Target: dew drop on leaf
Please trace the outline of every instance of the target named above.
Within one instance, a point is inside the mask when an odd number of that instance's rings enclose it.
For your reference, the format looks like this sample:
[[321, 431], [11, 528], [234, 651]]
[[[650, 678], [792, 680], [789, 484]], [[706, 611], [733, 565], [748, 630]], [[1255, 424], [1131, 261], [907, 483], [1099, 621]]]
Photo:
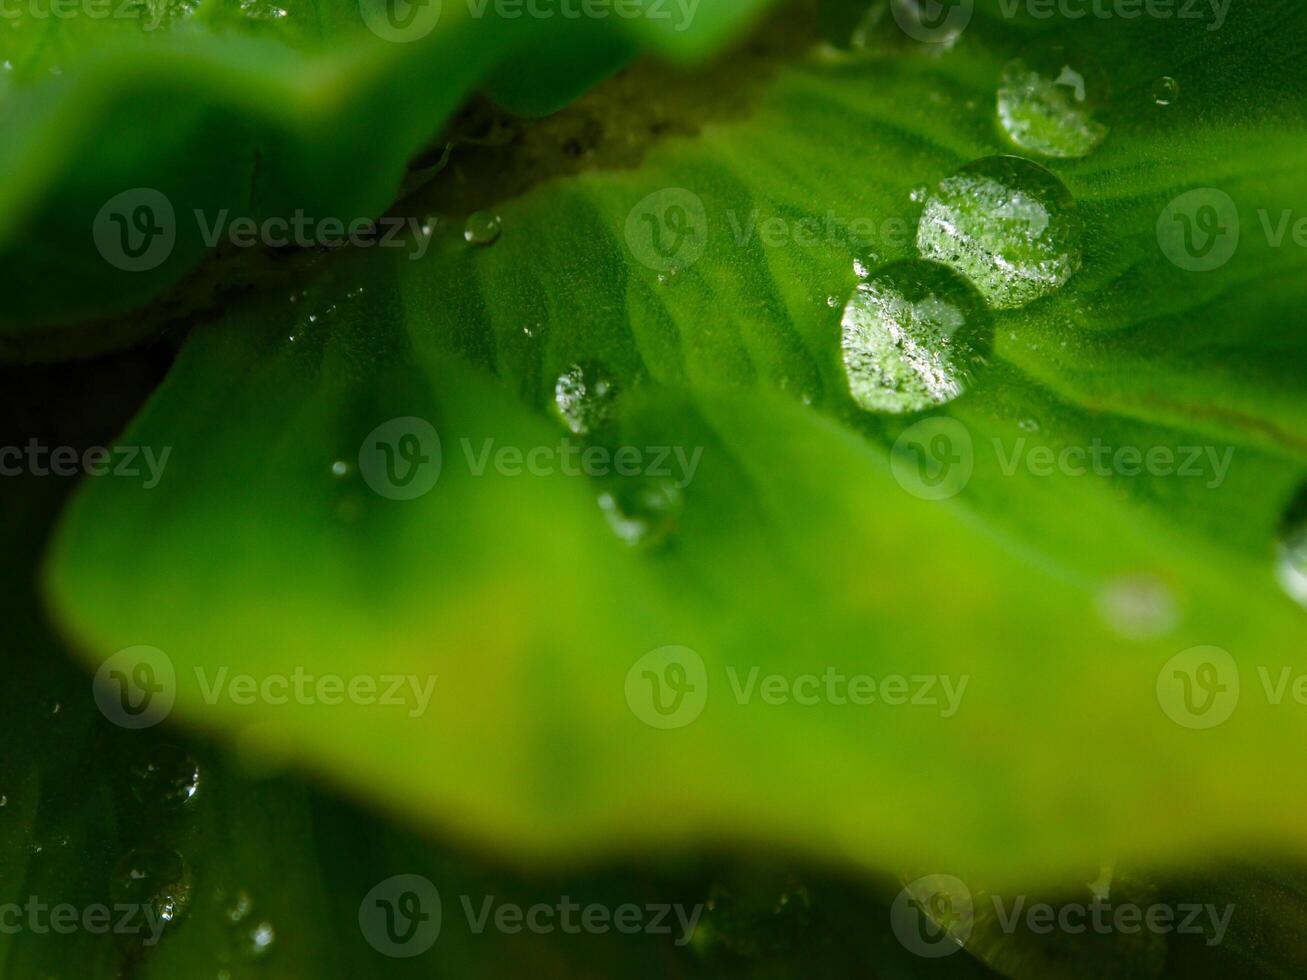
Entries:
[[261, 958], [270, 952], [276, 940], [276, 934], [273, 925], [266, 920], [260, 920], [242, 932], [238, 946], [239, 950], [247, 957], [253, 959]]
[[571, 432], [580, 435], [591, 433], [611, 416], [617, 394], [617, 386], [599, 365], [592, 363], [576, 363], [560, 375], [555, 384], [555, 406], [560, 416]]
[[675, 529], [678, 517], [683, 507], [684, 497], [679, 487], [668, 479], [645, 479], [619, 484], [601, 493], [598, 499], [600, 508], [612, 529], [623, 542], [630, 547], [653, 548], [665, 542]]
[[928, 200], [920, 219], [917, 242], [922, 257], [948, 264], [970, 280], [994, 308], [1015, 309], [1060, 289], [1081, 266], [1083, 224], [1069, 191], [1056, 176], [1038, 165], [1018, 157], [997, 155], [969, 164], [941, 182]]
[[1032, 48], [1011, 61], [1003, 70], [997, 93], [997, 112], [1002, 127], [1017, 146], [1025, 150], [1055, 158], [1074, 158], [1086, 156], [1102, 143], [1109, 130], [1098, 118], [1107, 101], [1108, 81], [1100, 67], [1086, 55], [1072, 54], [1063, 46], [1051, 45]]
[[343, 460], [335, 460], [331, 466], [331, 472], [334, 477], [339, 478], [343, 478], [349, 474], [349, 463]]
[[1180, 87], [1178, 81], [1170, 76], [1163, 76], [1155, 82], [1152, 91], [1153, 102], [1159, 106], [1170, 106], [1178, 99]]
[[[1296, 602], [1307, 607], [1307, 516], [1296, 514], [1284, 530], [1276, 547], [1276, 577], [1285, 593]], [[1296, 510], [1304, 509], [1300, 505]]]
[[888, 265], [858, 287], [844, 309], [841, 325], [841, 357], [850, 392], [856, 403], [865, 410], [902, 414], [944, 404], [960, 396], [973, 382], [972, 368], [980, 348], [987, 344], [988, 315], [981, 298], [961, 277], [943, 265], [913, 260]]
[[198, 763], [188, 752], [176, 746], [162, 745], [154, 748], [131, 769], [131, 788], [136, 799], [143, 804], [161, 806], [168, 809], [180, 808], [194, 798], [200, 787], [201, 773]]
[[1095, 603], [1100, 619], [1118, 634], [1128, 639], [1142, 641], [1168, 635], [1178, 625], [1179, 615], [1175, 598], [1167, 586], [1151, 575], [1137, 574], [1117, 577], [1107, 582], [1096, 595]]
[[481, 246], [487, 246], [493, 244], [500, 236], [502, 229], [502, 222], [498, 216], [486, 211], [477, 211], [468, 216], [465, 223], [464, 232], [464, 239], [471, 244]]
[[150, 908], [159, 921], [166, 923], [175, 922], [184, 912], [191, 896], [191, 874], [183, 859], [177, 852], [162, 847], [145, 847], [130, 851], [119, 863], [114, 872], [110, 889], [114, 902]]

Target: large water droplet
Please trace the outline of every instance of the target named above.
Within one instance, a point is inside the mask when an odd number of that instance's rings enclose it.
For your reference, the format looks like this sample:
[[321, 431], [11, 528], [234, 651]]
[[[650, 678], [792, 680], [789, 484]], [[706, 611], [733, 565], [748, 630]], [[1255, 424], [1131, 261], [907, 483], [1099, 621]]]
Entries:
[[862, 409], [902, 414], [944, 404], [961, 395], [972, 383], [972, 371], [987, 343], [988, 316], [980, 297], [960, 276], [944, 266], [915, 260], [887, 265], [867, 281], [859, 284], [844, 310], [841, 325], [842, 359], [851, 395]]
[[464, 230], [464, 239], [471, 244], [482, 246], [493, 244], [500, 236], [502, 229], [502, 222], [498, 216], [486, 211], [480, 211], [470, 214], [466, 220]]
[[922, 257], [943, 262], [966, 276], [995, 309], [1017, 308], [1059, 289], [1081, 267], [1083, 225], [1070, 193], [1057, 177], [1034, 163], [1014, 156], [996, 156], [971, 163], [940, 183], [923, 210], [916, 239]]
[[1072, 55], [1061, 45], [1031, 48], [1009, 63], [1003, 71], [997, 93], [997, 111], [1001, 124], [1015, 144], [1025, 150], [1057, 158], [1083, 157], [1101, 144], [1108, 134], [1108, 128], [1096, 118], [1106, 103], [1108, 84], [1105, 73], [1091, 60], [1084, 55]]
[[181, 856], [174, 851], [158, 847], [146, 847], [132, 850], [119, 862], [111, 881], [110, 891], [115, 902], [150, 908], [161, 923], [171, 923], [181, 916], [189, 902], [191, 891], [191, 874]]
[[1152, 91], [1153, 102], [1159, 106], [1170, 106], [1178, 99], [1180, 88], [1179, 82], [1171, 76], [1163, 76], [1155, 82]]
[[154, 747], [139, 763], [132, 767], [132, 792], [139, 802], [149, 805], [160, 805], [169, 809], [179, 808], [191, 800], [199, 790], [201, 778], [199, 765], [189, 753], [176, 746], [162, 745]]
[[638, 479], [619, 484], [601, 493], [598, 499], [600, 507], [613, 530], [624, 543], [632, 547], [653, 548], [667, 540], [675, 529], [678, 517], [683, 508], [683, 493], [670, 479]]
[[1307, 494], [1304, 494], [1303, 502], [1297, 503], [1291, 513], [1291, 517], [1282, 534], [1276, 548], [1276, 576], [1283, 590], [1296, 602], [1307, 607], [1307, 514], [1299, 513], [1307, 509]]
[[611, 416], [618, 390], [616, 385], [600, 365], [592, 363], [576, 363], [560, 375], [555, 384], [555, 407], [569, 429], [576, 434], [587, 434], [598, 428]]

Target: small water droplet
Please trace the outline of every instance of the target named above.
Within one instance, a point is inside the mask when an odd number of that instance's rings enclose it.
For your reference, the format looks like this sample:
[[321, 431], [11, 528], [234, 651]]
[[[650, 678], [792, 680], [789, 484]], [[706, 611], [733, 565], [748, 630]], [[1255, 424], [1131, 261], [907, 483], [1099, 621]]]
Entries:
[[268, 954], [274, 945], [276, 938], [275, 930], [272, 924], [266, 920], [260, 920], [245, 931], [239, 944], [241, 952], [249, 958], [259, 958]]
[[224, 915], [231, 924], [239, 924], [249, 915], [253, 906], [252, 898], [245, 889], [238, 889], [226, 906]]
[[1021, 431], [1029, 433], [1034, 433], [1040, 430], [1039, 422], [1033, 418], [1024, 418], [1018, 421], [1018, 427]]
[[180, 855], [169, 849], [151, 846], [132, 850], [118, 864], [110, 884], [111, 894], [115, 902], [149, 907], [161, 922], [171, 923], [183, 914], [189, 901], [191, 890], [191, 872]]
[[1158, 638], [1172, 632], [1178, 624], [1179, 616], [1174, 596], [1164, 583], [1149, 574], [1120, 576], [1106, 583], [1097, 594], [1095, 604], [1102, 621], [1119, 634], [1131, 640], [1140, 641]]
[[1087, 55], [1070, 53], [1065, 47], [1054, 45], [1031, 48], [1009, 63], [1003, 71], [997, 93], [997, 111], [1001, 124], [1015, 144], [1025, 150], [1056, 158], [1074, 158], [1086, 156], [1104, 141], [1109, 129], [1096, 118], [1107, 103], [1108, 82], [1105, 73]]
[[160, 745], [152, 748], [146, 756], [133, 766], [130, 773], [132, 793], [142, 804], [162, 804], [165, 808], [174, 809], [183, 806], [193, 798], [200, 788], [201, 776], [200, 767], [194, 758], [182, 748], [169, 745]]
[[611, 416], [617, 394], [617, 386], [599, 365], [592, 363], [577, 363], [568, 368], [557, 380], [555, 386], [555, 406], [563, 421], [572, 432], [581, 435], [592, 432]]
[[911, 189], [909, 196], [910, 200], [914, 203], [921, 203], [928, 197], [929, 189], [924, 184]]
[[841, 323], [841, 354], [849, 389], [854, 401], [865, 410], [902, 414], [944, 404], [960, 396], [971, 384], [973, 355], [989, 342], [984, 332], [989, 322], [982, 300], [960, 276], [942, 265], [914, 260], [887, 265], [868, 281], [859, 285], [845, 308]]
[[535, 330], [532, 326], [528, 324], [529, 325], [523, 325], [522, 330], [523, 334], [529, 338], [533, 338], [535, 335]]
[[854, 259], [853, 264], [853, 270], [857, 278], [864, 280], [868, 278], [870, 274], [870, 269], [868, 264], [859, 259]]
[[0, 794], [0, 808], [5, 808], [8, 804], [8, 797], [4, 794]]
[[1071, 195], [1059, 179], [1044, 168], [1018, 157], [997, 155], [969, 164], [941, 182], [926, 204], [918, 228], [917, 245], [923, 257], [948, 264], [968, 278], [995, 309], [1017, 308], [1058, 290], [1080, 268], [1082, 261], [1082, 222]]
[[1179, 82], [1171, 76], [1163, 76], [1155, 82], [1152, 91], [1153, 102], [1159, 106], [1170, 106], [1178, 99], [1180, 88]]
[[833, 294], [826, 297], [826, 305], [831, 308], [836, 308], [839, 304], [839, 298]]
[[500, 236], [502, 229], [502, 222], [499, 216], [486, 211], [477, 211], [467, 217], [464, 229], [464, 237], [467, 242], [474, 245], [485, 246], [493, 244]]
[[611, 528], [624, 543], [631, 547], [653, 548], [667, 540], [674, 530], [684, 502], [682, 491], [668, 479], [635, 479], [615, 486], [599, 494], [598, 503]]
[[338, 459], [333, 462], [331, 466], [331, 472], [334, 477], [339, 478], [344, 478], [349, 474], [350, 468], [347, 461]]

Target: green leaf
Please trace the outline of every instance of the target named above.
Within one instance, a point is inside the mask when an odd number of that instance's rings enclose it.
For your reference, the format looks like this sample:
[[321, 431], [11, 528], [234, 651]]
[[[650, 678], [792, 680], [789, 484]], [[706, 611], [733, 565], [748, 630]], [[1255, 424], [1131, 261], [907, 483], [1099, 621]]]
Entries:
[[[483, 81], [515, 109], [555, 109], [644, 48], [682, 59], [702, 56], [736, 33], [762, 5], [711, 0], [677, 12], [673, 5], [641, 4], [580, 25], [563, 15], [574, 6], [546, 0], [531, 7], [549, 16], [524, 16], [522, 5], [465, 1], [415, 5], [415, 19], [404, 28], [386, 28], [381, 0], [344, 0], [334, 3], [215, 0], [79, 0], [66, 15], [53, 16], [45, 3], [17, 4], [0, 41], [0, 143], [0, 269], [25, 288], [12, 290], [0, 315], [0, 329], [9, 357], [44, 357], [118, 347], [180, 314], [211, 305], [213, 292], [248, 275], [225, 229], [240, 220], [282, 221], [281, 230], [259, 238], [265, 252], [287, 237], [284, 222], [307, 218], [312, 242], [340, 240], [330, 227], [379, 218], [394, 198], [407, 164]], [[148, 317], [120, 317], [162, 295], [166, 304]], [[215, 253], [214, 228], [218, 231], [218, 266], [195, 272], [202, 259]], [[33, 333], [52, 326], [65, 328], [56, 338]]]
[[[763, 842], [892, 871], [910, 865], [1007, 884], [1067, 880], [1108, 856], [1169, 865], [1211, 848], [1261, 840], [1302, 848], [1300, 780], [1274, 777], [1307, 727], [1300, 710], [1266, 698], [1257, 669], [1294, 669], [1304, 634], [1303, 612], [1276, 589], [1271, 555], [1283, 512], [1305, 477], [1307, 403], [1300, 376], [1306, 252], [1259, 234], [1258, 209], [1303, 211], [1304, 126], [1297, 100], [1307, 13], [1292, 3], [1234, 7], [1220, 31], [1179, 21], [1009, 22], [986, 4], [951, 50], [921, 50], [881, 23], [877, 51], [783, 56], [815, 28], [805, 7], [734, 64], [748, 103], [700, 82], [702, 109], [679, 134], [650, 144], [635, 167], [592, 170], [532, 185], [527, 154], [590, 119], [603, 95], [540, 125], [518, 157], [489, 171], [475, 154], [454, 162], [412, 211], [447, 213], [423, 259], [382, 248], [325, 263], [306, 296], [262, 295], [192, 335], [166, 383], [122, 439], [173, 454], [156, 488], [131, 480], [90, 480], [70, 509], [48, 565], [49, 597], [92, 664], [135, 644], [160, 648], [175, 666], [178, 715], [303, 765], [388, 806], [522, 857], [578, 856], [712, 840]], [[1083, 224], [1083, 265], [1062, 289], [1021, 309], [993, 311], [991, 351], [965, 395], [933, 413], [973, 455], [971, 480], [950, 500], [926, 500], [906, 469], [916, 416], [858, 411], [840, 363], [840, 308], [857, 285], [853, 265], [912, 259], [919, 194], [975, 159], [1013, 151], [992, 110], [1002, 66], [1036, 35], [1093, 49], [1114, 86], [1105, 144], [1082, 161], [1042, 161], [1069, 189]], [[430, 706], [240, 704], [204, 693], [219, 667], [260, 680], [294, 673], [438, 677]], [[477, 472], [482, 451], [579, 444], [560, 421], [596, 421], [585, 444], [612, 450], [670, 446], [698, 463], [662, 479], [515, 474], [511, 458]], [[1157, 224], [1177, 195], [1209, 186], [1231, 195], [1245, 234], [1227, 265], [1204, 274], [1177, 267], [1159, 247]], [[1172, 657], [1200, 645], [1228, 650], [1243, 682], [1236, 711], [1217, 728], [1180, 725]], [[1021, 451], [1096, 445], [1200, 451], [1197, 474], [1040, 472]], [[382, 480], [385, 436], [395, 464], [434, 455], [409, 417], [434, 426], [443, 447], [438, 481], [413, 500]], [[905, 679], [912, 703], [855, 705], [823, 692], [828, 675]], [[649, 707], [646, 670], [677, 683], [677, 664], [708, 696], [666, 721]], [[771, 675], [818, 678], [814, 705], [735, 690]], [[491, 203], [503, 222], [498, 241], [478, 248], [462, 239], [462, 216]], [[690, 231], [679, 268], [638, 235], [645, 214], [661, 232]], [[1181, 80], [1175, 105], [1155, 105], [1153, 85], [1164, 74]], [[651, 71], [636, 82], [675, 96], [685, 83]], [[708, 231], [693, 234], [699, 201]]]

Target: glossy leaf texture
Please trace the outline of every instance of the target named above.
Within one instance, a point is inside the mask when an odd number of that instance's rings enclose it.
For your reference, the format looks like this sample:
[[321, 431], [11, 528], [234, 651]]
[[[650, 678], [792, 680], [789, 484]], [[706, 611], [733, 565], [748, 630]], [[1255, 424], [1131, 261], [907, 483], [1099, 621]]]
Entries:
[[[1301, 850], [1303, 787], [1290, 773], [1307, 716], [1275, 686], [1298, 668], [1306, 614], [1276, 587], [1272, 557], [1282, 518], [1304, 479], [1307, 397], [1301, 381], [1306, 251], [1263, 232], [1260, 214], [1305, 213], [1299, 58], [1307, 15], [1293, 3], [1235, 4], [1219, 30], [1177, 21], [1012, 19], [986, 4], [951, 46], [915, 44], [884, 19], [858, 51], [759, 52], [747, 105], [652, 143], [637, 164], [525, 182], [506, 200], [470, 156], [403, 210], [448, 216], [424, 248], [362, 250], [321, 262], [306, 294], [257, 296], [196, 332], [122, 443], [172, 453], [160, 481], [89, 480], [70, 508], [49, 559], [47, 589], [60, 621], [95, 666], [124, 647], [158, 647], [176, 670], [176, 715], [464, 837], [521, 857], [571, 859], [712, 841], [765, 843], [894, 873], [910, 868], [979, 876], [996, 887], [1072, 880], [1105, 858], [1172, 865], [1221, 849], [1268, 843]], [[1083, 262], [1064, 286], [1025, 306], [986, 313], [993, 335], [964, 395], [932, 411], [897, 416], [858, 409], [840, 359], [841, 309], [866, 270], [913, 258], [923, 197], [958, 168], [991, 155], [1020, 153], [996, 121], [995, 90], [1005, 64], [1031, 43], [1076, 43], [1093, 51], [1111, 85], [1104, 143], [1082, 160], [1036, 159], [1066, 185], [1082, 224]], [[245, 703], [214, 687], [217, 672], [281, 678], [295, 672], [436, 678], [429, 705]], [[1243, 232], [1220, 267], [1195, 272], [1157, 230], [1179, 196], [1205, 187], [1229, 196]], [[1186, 725], [1235, 678], [1176, 656], [1197, 647], [1225, 650], [1241, 687], [1221, 725]], [[967, 460], [965, 484], [938, 500], [919, 466]], [[469, 243], [459, 216], [490, 206], [503, 230]], [[817, 36], [815, 14], [795, 9], [789, 37]], [[1159, 106], [1154, 93], [1160, 77], [1179, 81], [1179, 99]], [[1109, 447], [1106, 472], [1089, 466], [1094, 445]]]

